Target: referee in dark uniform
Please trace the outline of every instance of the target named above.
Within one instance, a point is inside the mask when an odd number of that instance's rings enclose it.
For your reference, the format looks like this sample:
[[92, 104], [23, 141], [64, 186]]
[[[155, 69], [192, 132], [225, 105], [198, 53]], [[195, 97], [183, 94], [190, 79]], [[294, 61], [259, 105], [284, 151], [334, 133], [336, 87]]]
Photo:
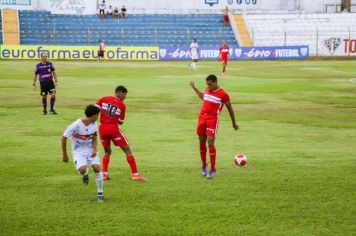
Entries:
[[41, 90], [40, 95], [42, 96], [43, 114], [47, 116], [47, 96], [49, 93], [50, 97], [50, 113], [56, 115], [57, 115], [56, 111], [54, 109], [56, 91], [56, 87], [58, 82], [57, 78], [53, 64], [49, 61], [48, 60], [48, 54], [46, 53], [42, 53], [41, 56], [41, 62], [37, 64], [35, 70], [33, 80], [33, 88], [35, 91], [36, 87], [36, 82], [38, 74], [39, 76], [40, 86]]

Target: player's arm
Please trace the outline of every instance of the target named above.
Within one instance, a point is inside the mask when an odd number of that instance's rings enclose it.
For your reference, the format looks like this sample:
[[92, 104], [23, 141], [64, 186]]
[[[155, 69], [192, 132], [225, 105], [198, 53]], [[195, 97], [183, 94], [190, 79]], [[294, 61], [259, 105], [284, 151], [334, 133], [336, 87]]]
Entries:
[[68, 159], [67, 148], [67, 140], [68, 138], [64, 136], [62, 136], [62, 150], [63, 158], [63, 162], [68, 162], [69, 158]]
[[199, 98], [203, 100], [204, 95], [201, 91], [197, 89], [194, 83], [194, 81], [190, 81], [189, 85], [190, 83], [190, 85], [193, 89]]
[[230, 102], [225, 103], [226, 106], [230, 116], [232, 123], [233, 128], [236, 130], [240, 129], [239, 128], [238, 124], [236, 123], [234, 111], [232, 107]]
[[38, 74], [35, 72], [33, 78], [33, 88], [35, 91], [36, 87], [36, 83]]
[[53, 74], [55, 86], [57, 86], [58, 82], [57, 75], [55, 71], [52, 72]]
[[98, 152], [97, 145], [98, 147], [97, 142], [97, 134], [95, 134], [92, 140], [92, 144], [93, 150], [90, 157], [94, 157], [93, 158], [97, 155]]

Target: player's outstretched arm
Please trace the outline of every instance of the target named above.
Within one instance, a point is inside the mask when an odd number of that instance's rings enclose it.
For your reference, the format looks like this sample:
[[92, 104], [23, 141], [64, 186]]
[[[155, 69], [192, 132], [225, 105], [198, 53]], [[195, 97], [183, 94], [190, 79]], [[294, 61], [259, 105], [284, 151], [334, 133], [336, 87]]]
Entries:
[[239, 130], [239, 127], [236, 122], [235, 117], [234, 111], [232, 107], [230, 102], [229, 102], [225, 103], [225, 104], [228, 110], [232, 123], [232, 125], [235, 130]]
[[67, 138], [63, 136], [62, 137], [62, 148], [63, 158], [63, 162], [68, 162], [69, 160], [67, 152], [67, 147], [66, 149], [67, 143]]
[[190, 85], [193, 89], [197, 95], [200, 99], [203, 99], [204, 95], [201, 91], [196, 88], [195, 85], [194, 81], [190, 81], [189, 85], [190, 83]]

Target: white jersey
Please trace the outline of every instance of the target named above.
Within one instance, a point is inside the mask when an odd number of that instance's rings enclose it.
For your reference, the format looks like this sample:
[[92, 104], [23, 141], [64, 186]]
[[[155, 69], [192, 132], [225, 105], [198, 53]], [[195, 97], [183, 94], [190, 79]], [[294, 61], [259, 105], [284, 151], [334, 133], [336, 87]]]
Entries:
[[72, 138], [72, 152], [75, 153], [90, 152], [93, 148], [92, 144], [94, 136], [97, 134], [98, 127], [97, 129], [97, 123], [92, 123], [87, 126], [85, 125], [81, 119], [78, 119], [70, 125], [68, 126], [63, 135], [64, 137], [68, 138]]
[[197, 42], [196, 43], [192, 42], [190, 46], [190, 51], [192, 59], [193, 60], [197, 60], [198, 58], [198, 48], [199, 46]]

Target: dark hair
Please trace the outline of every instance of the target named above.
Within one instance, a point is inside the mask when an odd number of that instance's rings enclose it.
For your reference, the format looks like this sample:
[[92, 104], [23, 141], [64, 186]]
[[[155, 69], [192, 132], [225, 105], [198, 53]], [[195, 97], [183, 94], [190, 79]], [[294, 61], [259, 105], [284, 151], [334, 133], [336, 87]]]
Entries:
[[120, 92], [125, 93], [129, 92], [128, 91], [124, 86], [120, 85], [116, 87], [115, 92], [116, 93]]
[[211, 74], [212, 75], [208, 75], [206, 78], [206, 81], [217, 82], [217, 77], [215, 75]]
[[85, 110], [85, 113], [86, 117], [90, 117], [94, 115], [96, 115], [100, 113], [100, 108], [94, 105], [91, 104], [87, 106]]

